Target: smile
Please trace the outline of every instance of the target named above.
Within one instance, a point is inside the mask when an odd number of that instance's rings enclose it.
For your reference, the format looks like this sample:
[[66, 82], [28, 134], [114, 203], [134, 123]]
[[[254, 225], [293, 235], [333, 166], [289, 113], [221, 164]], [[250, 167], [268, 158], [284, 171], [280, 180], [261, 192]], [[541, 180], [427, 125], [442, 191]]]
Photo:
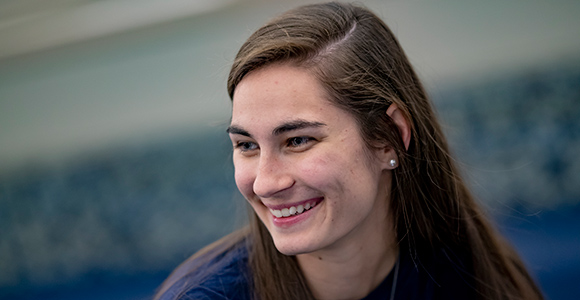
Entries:
[[315, 199], [317, 200], [312, 200], [302, 204], [296, 206], [292, 206], [280, 209], [273, 209], [271, 208], [269, 209], [272, 214], [273, 215], [278, 218], [284, 218], [286, 217], [299, 215], [315, 207], [321, 200], [322, 199]]

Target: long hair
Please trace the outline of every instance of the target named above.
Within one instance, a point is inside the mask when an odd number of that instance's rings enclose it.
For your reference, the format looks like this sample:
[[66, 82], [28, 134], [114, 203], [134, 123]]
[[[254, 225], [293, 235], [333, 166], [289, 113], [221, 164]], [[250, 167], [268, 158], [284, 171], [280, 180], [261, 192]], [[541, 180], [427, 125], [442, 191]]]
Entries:
[[[369, 148], [388, 145], [394, 149], [399, 159], [399, 167], [393, 170], [393, 182], [389, 205], [393, 216], [397, 238], [403, 251], [409, 251], [413, 258], [419, 260], [425, 255], [442, 248], [467, 259], [471, 270], [464, 273], [474, 282], [478, 297], [482, 299], [542, 299], [541, 293], [516, 253], [492, 228], [460, 176], [427, 94], [394, 35], [376, 15], [361, 6], [332, 2], [302, 6], [286, 12], [260, 28], [243, 44], [236, 57], [229, 75], [227, 89], [232, 100], [237, 85], [251, 72], [274, 63], [286, 63], [307, 70], [317, 78], [326, 91], [331, 101], [353, 115], [358, 122], [360, 133]], [[249, 241], [249, 259], [255, 299], [313, 299], [312, 295], [294, 257], [281, 254], [277, 251], [267, 230], [256, 214], [252, 214], [247, 237]], [[406, 149], [397, 126], [386, 113], [388, 107], [394, 102], [402, 112], [411, 128], [411, 141]]]

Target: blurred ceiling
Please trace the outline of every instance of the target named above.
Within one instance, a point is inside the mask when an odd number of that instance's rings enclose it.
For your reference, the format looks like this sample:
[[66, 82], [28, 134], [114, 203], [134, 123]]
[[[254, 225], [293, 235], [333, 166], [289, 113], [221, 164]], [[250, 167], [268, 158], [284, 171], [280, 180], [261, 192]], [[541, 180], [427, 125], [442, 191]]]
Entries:
[[5, 0], [0, 2], [0, 40], [2, 44], [0, 48], [0, 59], [22, 54], [34, 52], [73, 43], [88, 40], [139, 28], [205, 13], [222, 8], [235, 0], [127, 0]]
[[[225, 89], [227, 72], [236, 51], [247, 37], [270, 17], [295, 6], [320, 0], [0, 0], [0, 173], [8, 169], [53, 159], [58, 160], [128, 143], [154, 140], [228, 122], [230, 105]], [[506, 74], [527, 72], [546, 67], [561, 66], [578, 68], [580, 64], [580, 1], [558, 0], [548, 2], [541, 0], [513, 1], [496, 0], [480, 1], [439, 1], [359, 0], [377, 13], [395, 33], [414, 67], [432, 94], [445, 87], [500, 78]]]

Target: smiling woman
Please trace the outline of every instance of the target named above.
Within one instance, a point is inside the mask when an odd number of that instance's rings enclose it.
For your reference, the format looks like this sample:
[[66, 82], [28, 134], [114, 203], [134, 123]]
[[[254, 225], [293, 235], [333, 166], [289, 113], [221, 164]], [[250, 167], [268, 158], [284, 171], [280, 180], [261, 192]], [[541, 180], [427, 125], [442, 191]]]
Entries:
[[[234, 153], [235, 177], [238, 188], [249, 202], [270, 233], [278, 251], [286, 255], [296, 255], [299, 261], [311, 256], [322, 258], [338, 255], [345, 259], [353, 256], [359, 245], [370, 245], [376, 242], [376, 247], [385, 248], [381, 253], [391, 253], [384, 270], [390, 269], [396, 258], [396, 251], [386, 251], [395, 244], [392, 217], [386, 218], [388, 193], [392, 179], [388, 160], [397, 158], [394, 150], [385, 148], [369, 150], [359, 132], [356, 120], [353, 116], [328, 100], [317, 79], [306, 70], [289, 64], [277, 64], [258, 69], [247, 76], [235, 89], [230, 137], [236, 149]], [[244, 128], [244, 135], [231, 128]], [[368, 260], [374, 266], [376, 261]]]
[[207, 247], [182, 264], [161, 286], [156, 299], [542, 299], [541, 294], [516, 254], [491, 228], [459, 176], [440, 128], [422, 86], [392, 33], [380, 19], [364, 8], [348, 4], [328, 3], [300, 7], [283, 14], [255, 32], [240, 49], [230, 73], [228, 90], [233, 102], [231, 124], [228, 130], [234, 149], [235, 182], [253, 210], [249, 226]]

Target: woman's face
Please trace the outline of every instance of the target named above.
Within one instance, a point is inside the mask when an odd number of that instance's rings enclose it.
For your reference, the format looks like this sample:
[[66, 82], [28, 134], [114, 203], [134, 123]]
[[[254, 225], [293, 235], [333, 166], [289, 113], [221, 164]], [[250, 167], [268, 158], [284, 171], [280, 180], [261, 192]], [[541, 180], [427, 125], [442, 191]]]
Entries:
[[338, 249], [342, 246], [376, 241], [377, 236], [384, 236], [391, 227], [387, 200], [391, 182], [391, 175], [387, 163], [392, 157], [392, 150], [369, 150], [364, 143], [355, 120], [349, 113], [335, 106], [325, 98], [325, 93], [318, 80], [305, 70], [288, 65], [272, 65], [257, 70], [247, 75], [239, 84], [235, 90], [231, 125], [228, 130], [234, 147], [235, 180], [238, 187], [269, 231], [278, 250], [288, 256], [320, 250]]

